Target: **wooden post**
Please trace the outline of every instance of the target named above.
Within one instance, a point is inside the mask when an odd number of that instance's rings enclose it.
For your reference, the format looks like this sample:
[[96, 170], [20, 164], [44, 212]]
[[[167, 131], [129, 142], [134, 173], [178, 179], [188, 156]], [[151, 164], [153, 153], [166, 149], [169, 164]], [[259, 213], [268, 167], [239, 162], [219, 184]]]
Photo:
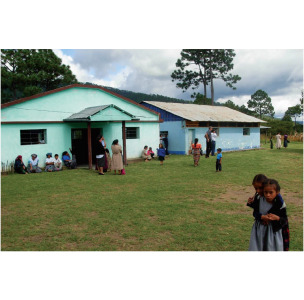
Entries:
[[92, 152], [91, 135], [91, 124], [89, 121], [87, 124], [87, 128], [88, 144], [88, 157], [89, 169], [92, 169]]
[[123, 145], [123, 164], [126, 165], [127, 165], [126, 147], [126, 132], [125, 121], [122, 121], [122, 129]]

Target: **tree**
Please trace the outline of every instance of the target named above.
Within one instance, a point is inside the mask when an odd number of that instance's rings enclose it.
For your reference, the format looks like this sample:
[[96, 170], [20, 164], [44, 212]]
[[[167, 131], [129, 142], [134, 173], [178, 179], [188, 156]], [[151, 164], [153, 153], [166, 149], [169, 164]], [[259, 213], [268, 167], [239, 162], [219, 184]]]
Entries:
[[204, 105], [210, 105], [212, 104], [212, 100], [210, 98], [206, 98], [205, 95], [203, 95], [199, 93], [197, 93], [196, 96], [196, 98], [193, 103], [195, 104]]
[[296, 127], [296, 118], [301, 116], [302, 112], [300, 103], [296, 105], [291, 107], [288, 107], [287, 111], [285, 112], [284, 119], [286, 115], [286, 118], [290, 117], [289, 118], [291, 122], [291, 118], [292, 116], [295, 120], [295, 129]]
[[[221, 79], [226, 82], [226, 86], [236, 90], [234, 84], [242, 78], [237, 75], [232, 75], [229, 71], [233, 69], [233, 58], [235, 54], [234, 50], [226, 49], [183, 49], [181, 53], [181, 58], [177, 60], [176, 65], [177, 69], [171, 75], [172, 81], [178, 81], [176, 85], [177, 87], [182, 89], [185, 93], [191, 86], [193, 90], [199, 88], [200, 84], [203, 84], [204, 88], [204, 95], [207, 99], [207, 85], [210, 84], [212, 104], [214, 104], [214, 79]], [[190, 96], [195, 99], [196, 93], [194, 93]]]
[[42, 92], [48, 91], [53, 89], [75, 83], [77, 83], [77, 79], [72, 73], [69, 67], [63, 64], [61, 59], [51, 50], [45, 49], [41, 50], [29, 49], [23, 49], [19, 50], [15, 49], [11, 49], [7, 50], [1, 50], [1, 79], [2, 83], [1, 96], [3, 102], [11, 101], [20, 97], [29, 96]]
[[271, 102], [271, 99], [266, 92], [262, 90], [257, 90], [252, 96], [251, 94], [251, 99], [247, 102], [248, 106], [248, 108], [252, 108], [254, 112], [258, 114], [261, 119], [263, 115], [268, 115], [272, 117], [274, 116], [274, 109]]

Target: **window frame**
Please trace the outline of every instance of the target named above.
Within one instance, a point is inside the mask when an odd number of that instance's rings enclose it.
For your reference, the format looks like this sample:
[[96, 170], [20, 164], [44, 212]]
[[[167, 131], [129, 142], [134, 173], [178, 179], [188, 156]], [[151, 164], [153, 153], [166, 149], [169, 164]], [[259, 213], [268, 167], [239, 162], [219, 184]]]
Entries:
[[[140, 137], [140, 127], [125, 127], [126, 133], [126, 139], [130, 139], [134, 140], [135, 139], [139, 139]], [[135, 129], [135, 136], [129, 136], [133, 133], [129, 131], [134, 131]]]
[[[243, 130], [243, 136], [250, 136], [251, 130], [250, 132], [250, 127], [244, 127]], [[247, 129], [247, 134], [246, 132]]]
[[[47, 129], [20, 129], [20, 144], [21, 146], [34, 145], [42, 145], [47, 144]], [[28, 142], [26, 141], [24, 140], [28, 140]]]

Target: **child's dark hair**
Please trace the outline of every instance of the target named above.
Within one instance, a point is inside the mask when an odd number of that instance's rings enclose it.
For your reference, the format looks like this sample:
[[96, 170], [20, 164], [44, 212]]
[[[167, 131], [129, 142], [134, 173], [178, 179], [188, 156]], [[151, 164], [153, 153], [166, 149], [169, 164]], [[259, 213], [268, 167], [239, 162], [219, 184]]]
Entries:
[[218, 148], [217, 151], [222, 152], [222, 149], [220, 148]]
[[198, 138], [194, 138], [196, 139], [194, 141], [195, 147], [198, 142]]
[[267, 180], [267, 177], [263, 174], [257, 174], [254, 178], [252, 182], [252, 185], [257, 182], [262, 183], [266, 180]]
[[263, 183], [263, 188], [265, 188], [265, 187], [270, 185], [274, 185], [275, 187], [276, 192], [280, 192], [280, 186], [278, 182], [279, 181], [277, 181], [274, 179], [266, 179]]

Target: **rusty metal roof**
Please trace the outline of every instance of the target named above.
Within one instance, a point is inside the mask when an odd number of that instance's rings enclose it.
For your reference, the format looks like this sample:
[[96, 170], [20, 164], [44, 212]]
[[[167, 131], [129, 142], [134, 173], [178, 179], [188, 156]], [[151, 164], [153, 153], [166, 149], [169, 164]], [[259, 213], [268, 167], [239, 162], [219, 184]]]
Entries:
[[223, 122], [246, 122], [250, 123], [252, 122], [265, 123], [265, 121], [256, 118], [237, 111], [224, 106], [199, 105], [195, 104], [171, 103], [167, 102], [149, 101], [142, 101], [144, 102], [169, 112], [190, 121], [200, 121]]

